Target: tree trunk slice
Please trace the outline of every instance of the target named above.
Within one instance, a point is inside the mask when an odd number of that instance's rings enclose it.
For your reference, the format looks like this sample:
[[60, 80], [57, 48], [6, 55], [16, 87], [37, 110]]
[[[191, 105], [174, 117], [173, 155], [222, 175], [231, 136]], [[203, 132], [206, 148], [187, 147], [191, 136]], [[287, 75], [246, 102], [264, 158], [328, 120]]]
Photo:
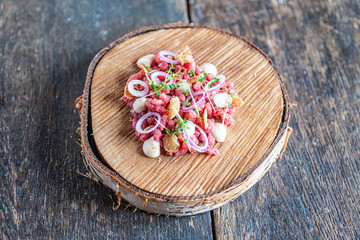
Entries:
[[[96, 55], [89, 68], [83, 98], [83, 105], [80, 112], [82, 146], [85, 159], [92, 172], [107, 186], [114, 190], [120, 196], [134, 206], [149, 212], [177, 216], [190, 215], [211, 210], [224, 204], [240, 195], [258, 181], [277, 158], [284, 146], [289, 120], [289, 101], [283, 81], [268, 56], [253, 44], [241, 37], [225, 31], [206, 26], [182, 23], [175, 23], [166, 25], [146, 27], [132, 32], [115, 41]], [[158, 159], [152, 159], [145, 156], [142, 151], [142, 144], [136, 136], [131, 126], [129, 108], [120, 100], [128, 77], [139, 70], [135, 63], [141, 56], [163, 50], [176, 51], [185, 45], [189, 46], [198, 65], [209, 62], [217, 66], [219, 74], [224, 74], [229, 81], [233, 81], [237, 92], [244, 101], [244, 105], [238, 109], [235, 115], [235, 124], [229, 127], [227, 137], [224, 143], [216, 143], [215, 147], [219, 148], [221, 155], [213, 156], [196, 153], [174, 157], [166, 156], [164, 150]]]

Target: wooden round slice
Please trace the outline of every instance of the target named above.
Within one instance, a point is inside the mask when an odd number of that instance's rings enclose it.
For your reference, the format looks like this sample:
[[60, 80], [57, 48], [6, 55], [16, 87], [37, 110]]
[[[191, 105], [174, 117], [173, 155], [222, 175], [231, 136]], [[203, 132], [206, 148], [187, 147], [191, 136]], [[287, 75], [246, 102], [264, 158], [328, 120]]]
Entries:
[[[183, 216], [207, 211], [222, 205], [238, 196], [258, 181], [280, 154], [285, 142], [289, 119], [289, 102], [283, 81], [269, 58], [257, 47], [243, 38], [223, 30], [192, 24], [176, 23], [159, 26], [146, 27], [129, 33], [108, 46], [97, 54], [90, 65], [86, 82], [81, 113], [81, 131], [83, 152], [88, 165], [95, 175], [107, 186], [116, 191], [117, 195], [136, 207], [147, 211], [161, 214]], [[144, 55], [165, 50], [177, 51], [185, 45], [189, 46], [198, 65], [209, 62], [217, 66], [218, 72], [225, 75], [228, 81], [234, 82], [235, 89], [244, 102], [234, 116], [236, 123], [228, 128], [226, 142], [214, 144], [220, 151], [220, 155], [214, 156], [197, 153], [184, 155], [177, 157], [167, 156], [164, 152], [156, 159], [146, 157], [142, 151], [142, 145], [131, 126], [130, 110], [121, 99], [127, 79], [139, 70], [135, 62]]]

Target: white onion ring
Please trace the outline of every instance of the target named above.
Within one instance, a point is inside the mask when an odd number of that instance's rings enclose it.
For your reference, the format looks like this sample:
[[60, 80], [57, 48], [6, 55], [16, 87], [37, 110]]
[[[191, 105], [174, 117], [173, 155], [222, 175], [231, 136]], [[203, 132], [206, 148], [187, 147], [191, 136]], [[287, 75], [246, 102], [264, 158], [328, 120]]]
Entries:
[[[149, 93], [149, 88], [147, 84], [144, 82], [140, 80], [131, 80], [128, 85], [128, 89], [131, 94], [136, 97], [142, 97]], [[145, 88], [141, 91], [136, 90], [134, 87], [135, 84], [138, 84], [144, 87]]]
[[166, 57], [166, 56], [170, 56], [175, 57], [176, 55], [177, 54], [171, 51], [165, 50], [159, 52], [159, 57], [164, 61], [170, 63], [177, 64], [181, 64], [180, 62], [176, 60], [172, 60]]
[[205, 90], [209, 92], [216, 90], [222, 86], [225, 82], [225, 78], [226, 79], [224, 75], [220, 74], [222, 75], [218, 75], [214, 78], [217, 78], [221, 81], [214, 86], [210, 88], [208, 88], [209, 83], [205, 86]]
[[[188, 141], [191, 146], [192, 147], [198, 152], [206, 152], [208, 150], [209, 146], [208, 139], [207, 140], [207, 135], [201, 127], [194, 123], [191, 124], [194, 124], [195, 128], [197, 128], [202, 136], [204, 137], [205, 141], [204, 146], [200, 147], [200, 146], [195, 144], [188, 135], [186, 129], [184, 132], [185, 137]], [[187, 124], [189, 124], [188, 122]]]
[[[153, 72], [150, 76], [151, 80], [157, 82], [156, 79], [159, 76], [164, 76], [166, 81], [166, 77], [168, 77], [168, 82], [164, 82], [168, 84], [173, 84], [173, 78], [171, 76], [170, 77], [168, 73], [160, 71], [155, 71], [157, 72]], [[170, 78], [170, 82], [169, 80]]]
[[[138, 133], [143, 134], [149, 133], [153, 131], [158, 127], [161, 120], [161, 115], [159, 113], [155, 112], [148, 112], [140, 118], [137, 122], [135, 126], [135, 129]], [[158, 118], [157, 119], [155, 126], [150, 129], [146, 130], [141, 129], [141, 126], [144, 120], [148, 118], [150, 116], [151, 116], [154, 115]]]
[[194, 100], [192, 101], [192, 105], [188, 107], [187, 107], [183, 105], [182, 108], [183, 112], [187, 112], [195, 108], [195, 104], [196, 104], [196, 106], [202, 103], [205, 99], [207, 94], [203, 91], [198, 91], [191, 95], [193, 96], [188, 96], [186, 100], [185, 101], [185, 102], [189, 101], [190, 98], [195, 97], [201, 94], [203, 94], [203, 96], [194, 104]]

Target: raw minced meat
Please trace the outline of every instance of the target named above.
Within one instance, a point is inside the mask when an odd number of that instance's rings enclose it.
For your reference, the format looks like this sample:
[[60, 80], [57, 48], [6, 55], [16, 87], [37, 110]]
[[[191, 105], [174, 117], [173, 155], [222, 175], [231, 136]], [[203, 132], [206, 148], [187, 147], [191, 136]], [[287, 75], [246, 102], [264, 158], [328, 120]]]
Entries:
[[[131, 95], [124, 96], [121, 98], [130, 108], [132, 126], [140, 141], [144, 142], [153, 137], [153, 141], [160, 142], [160, 146], [164, 146], [164, 137], [167, 135], [177, 138], [176, 146], [177, 152], [167, 152], [168, 155], [177, 156], [184, 154], [188, 152], [192, 153], [196, 151], [205, 152], [210, 155], [215, 155], [219, 154], [219, 150], [212, 146], [216, 140], [213, 135], [214, 127], [215, 122], [221, 123], [226, 127], [234, 123], [233, 115], [242, 102], [235, 92], [233, 82], [225, 81], [225, 76], [221, 75], [214, 76], [211, 72], [206, 73], [195, 63], [194, 59], [191, 55], [185, 57], [189, 61], [183, 63], [177, 62], [175, 55], [171, 56], [163, 56], [158, 53], [154, 56], [150, 66], [140, 65], [141, 70], [128, 78], [127, 84], [134, 80], [142, 80], [147, 86], [136, 85], [132, 88], [128, 89]], [[220, 93], [227, 93], [228, 99], [225, 107], [214, 100], [214, 96]], [[134, 102], [140, 97], [145, 98], [144, 102], [145, 104], [143, 112], [136, 109]], [[189, 121], [202, 129], [195, 128], [190, 134]], [[143, 120], [142, 119], [145, 113], [159, 113], [160, 115], [152, 115]], [[151, 75], [156, 72], [160, 72], [160, 76], [154, 77]], [[137, 124], [139, 120], [143, 122], [139, 127]], [[150, 133], [145, 130], [154, 128]], [[185, 54], [191, 54], [189, 48]], [[177, 116], [171, 116], [175, 110]], [[147, 94], [140, 95], [141, 90]], [[172, 103], [172, 98], [178, 98]], [[207, 142], [209, 146], [202, 146]]]

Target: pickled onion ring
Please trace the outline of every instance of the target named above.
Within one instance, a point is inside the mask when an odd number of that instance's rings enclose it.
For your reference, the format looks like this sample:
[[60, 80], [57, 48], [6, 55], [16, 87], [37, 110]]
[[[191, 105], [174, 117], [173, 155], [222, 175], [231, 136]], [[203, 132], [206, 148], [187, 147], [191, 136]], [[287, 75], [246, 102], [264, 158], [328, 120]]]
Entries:
[[[143, 134], [149, 133], [153, 131], [158, 127], [161, 120], [161, 115], [159, 113], [155, 112], [148, 112], [140, 118], [137, 122], [135, 126], [135, 129], [138, 133]], [[156, 116], [157, 120], [155, 126], [147, 130], [143, 130], [141, 127], [142, 124], [144, 120], [146, 120], [149, 116], [153, 116], [152, 115]]]

